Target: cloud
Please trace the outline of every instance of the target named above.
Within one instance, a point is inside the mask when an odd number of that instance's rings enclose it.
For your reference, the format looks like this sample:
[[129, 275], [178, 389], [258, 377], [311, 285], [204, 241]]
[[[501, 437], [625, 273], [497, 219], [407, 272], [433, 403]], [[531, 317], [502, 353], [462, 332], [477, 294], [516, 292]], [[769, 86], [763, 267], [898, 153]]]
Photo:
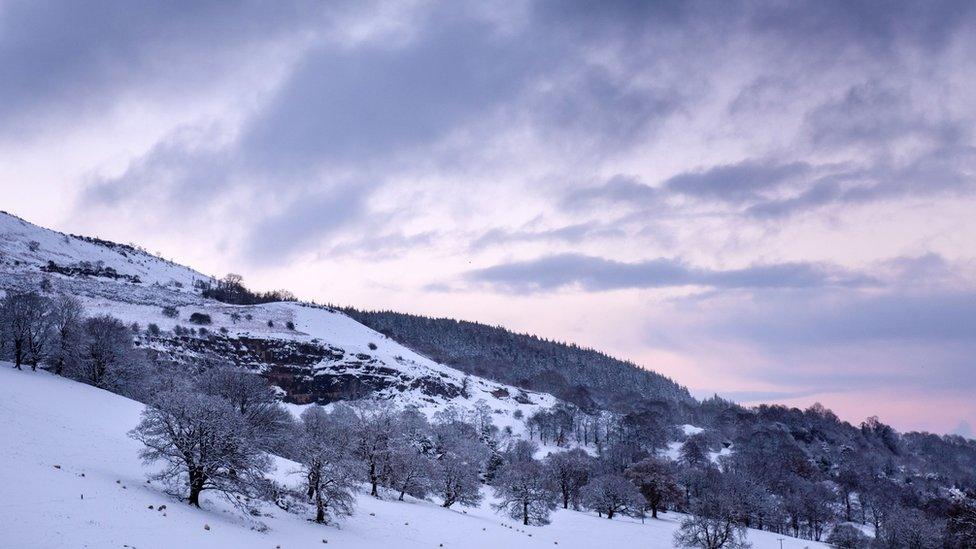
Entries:
[[955, 120], [940, 118], [934, 119], [918, 108], [907, 90], [887, 87], [874, 80], [851, 86], [843, 96], [829, 100], [813, 108], [805, 114], [804, 129], [806, 136], [814, 146], [819, 148], [838, 149], [860, 145], [886, 147], [900, 139], [911, 137], [920, 138], [941, 144], [950, 145], [958, 142], [967, 131]]
[[638, 205], [650, 205], [659, 199], [660, 195], [658, 190], [641, 182], [638, 177], [619, 174], [612, 177], [601, 185], [593, 187], [576, 188], [569, 190], [562, 200], [563, 204], [569, 208], [574, 209], [589, 206], [595, 202], [628, 203]]
[[568, 287], [576, 287], [593, 292], [630, 288], [661, 288], [687, 286], [699, 286], [724, 289], [765, 288], [810, 288], [840, 286], [859, 286], [874, 283], [871, 277], [847, 272], [836, 267], [802, 262], [750, 266], [742, 269], [718, 270], [694, 267], [673, 259], [657, 259], [633, 263], [625, 263], [597, 257], [574, 254], [562, 254], [541, 257], [533, 260], [505, 263], [469, 272], [465, 277], [470, 281], [484, 283], [503, 290], [524, 293], [547, 291]]
[[6, 76], [0, 79], [0, 136], [31, 136], [44, 128], [48, 119], [61, 117], [78, 121], [111, 109], [121, 98], [135, 94], [176, 98], [192, 95], [191, 90], [208, 87], [223, 73], [247, 56], [246, 52], [265, 47], [326, 21], [326, 12], [307, 2], [273, 5], [257, 2], [242, 2], [232, 8], [223, 2], [210, 1], [151, 4], [105, 1], [78, 3], [14, 0], [0, 5], [0, 64]]
[[705, 199], [715, 199], [727, 202], [742, 202], [756, 199], [760, 192], [777, 188], [798, 177], [810, 172], [811, 168], [807, 163], [801, 162], [781, 163], [767, 160], [763, 161], [748, 160], [739, 163], [716, 166], [705, 170], [697, 170], [676, 175], [662, 182], [664, 189], [676, 194]]
[[[400, 302], [551, 334], [630, 294], [607, 290], [682, 289], [640, 293], [652, 298], [692, 293], [690, 299], [658, 299], [680, 330], [661, 338], [684, 342], [682, 358], [714, 343], [716, 371], [748, 371], [753, 355], [775, 383], [753, 374], [766, 398], [803, 398], [810, 388], [920, 384], [939, 392], [968, 370], [964, 333], [972, 290], [957, 259], [968, 259], [976, 157], [973, 102], [974, 4], [962, 1], [884, 4], [827, 0], [780, 3], [577, 1], [364, 3], [275, 2], [138, 4], [118, 2], [0, 2], [0, 184], [6, 201], [41, 220], [71, 209], [82, 229], [156, 246], [211, 271], [248, 265], [252, 281], [266, 269], [303, 265], [307, 292], [320, 292], [322, 276], [371, 307]], [[597, 336], [589, 329], [578, 338], [613, 352], [630, 353], [643, 335]], [[606, 317], [609, 331], [633, 335], [645, 310]], [[487, 267], [444, 282], [438, 273], [463, 271], [473, 264]], [[693, 256], [740, 267], [720, 269], [690, 262]], [[533, 310], [507, 319], [513, 300]], [[725, 353], [728, 347], [746, 348], [742, 361]], [[429, 293], [472, 292], [471, 300]], [[873, 256], [916, 254], [867, 264]], [[545, 293], [528, 301], [511, 293]], [[563, 320], [580, 301], [587, 309]]]
[[470, 250], [479, 251], [490, 247], [501, 246], [517, 243], [560, 243], [575, 244], [597, 238], [611, 238], [623, 236], [623, 230], [610, 224], [595, 222], [585, 222], [549, 229], [539, 229], [523, 228], [515, 230], [510, 230], [498, 228], [487, 231], [476, 238], [469, 244]]
[[[617, 175], [598, 186], [568, 190], [561, 202], [568, 211], [599, 209], [603, 203], [622, 204], [644, 212], [654, 212], [660, 215], [694, 213], [696, 204], [710, 204], [725, 208], [726, 213], [762, 219], [782, 218], [832, 205], [855, 205], [909, 197], [971, 194], [976, 186], [976, 146], [947, 146], [920, 153], [899, 161], [884, 157], [871, 164], [837, 163], [812, 164], [800, 161], [782, 162], [769, 159], [752, 159], [682, 172], [666, 179], [656, 186], [645, 184], [635, 177]], [[675, 199], [693, 199], [694, 203], [679, 202]]]
[[807, 182], [794, 191], [793, 195], [785, 198], [770, 198], [757, 200], [746, 208], [745, 213], [752, 216], [763, 218], [781, 217], [801, 212], [806, 212], [829, 205], [854, 205], [910, 197], [962, 196], [973, 193], [975, 180], [972, 169], [976, 166], [976, 148], [966, 147], [940, 149], [914, 157], [904, 164], [892, 164], [887, 158], [867, 167], [845, 166], [836, 167], [833, 172]]
[[313, 245], [316, 241], [335, 234], [355, 222], [360, 221], [366, 210], [366, 199], [373, 187], [368, 184], [344, 184], [312, 197], [304, 196], [290, 204], [279, 213], [265, 217], [262, 221], [254, 225], [246, 242], [243, 256], [253, 263], [272, 262], [289, 259], [292, 255], [314, 249]]
[[740, 309], [718, 317], [715, 332], [782, 349], [800, 346], [811, 347], [892, 341], [955, 342], [972, 343], [972, 327], [976, 317], [976, 295], [971, 292], [928, 292], [916, 294], [900, 291], [875, 295], [862, 295], [843, 292], [785, 299], [769, 296], [759, 297], [747, 315]]
[[440, 236], [432, 230], [414, 234], [392, 233], [355, 238], [339, 243], [321, 254], [324, 258], [331, 258], [347, 256], [374, 259], [391, 259], [417, 248], [430, 246]]

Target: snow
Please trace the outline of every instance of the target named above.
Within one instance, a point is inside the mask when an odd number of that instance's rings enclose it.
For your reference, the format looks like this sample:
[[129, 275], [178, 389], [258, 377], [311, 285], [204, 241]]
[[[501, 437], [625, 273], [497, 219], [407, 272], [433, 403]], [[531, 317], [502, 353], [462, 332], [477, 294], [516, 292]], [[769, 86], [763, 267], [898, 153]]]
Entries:
[[[671, 547], [671, 538], [682, 516], [671, 513], [662, 520], [605, 520], [588, 513], [561, 510], [554, 513], [553, 524], [543, 527], [525, 527], [495, 514], [488, 505], [468, 510], [446, 510], [431, 502], [379, 500], [360, 494], [356, 515], [337, 527], [312, 524], [302, 517], [266, 504], [259, 520], [241, 514], [221, 499], [204, 496], [203, 509], [195, 509], [162, 493], [157, 486], [145, 483], [145, 470], [137, 458], [139, 444], [125, 435], [137, 422], [143, 405], [119, 396], [43, 372], [18, 371], [0, 361], [0, 459], [5, 466], [0, 467], [0, 547], [60, 548], [103, 547], [168, 548], [174, 547], [263, 549], [323, 546], [357, 549], [384, 547], [506, 548], [519, 549], [555, 546], [573, 548], [612, 547]], [[776, 549], [779, 535], [751, 530], [749, 537], [755, 549]], [[276, 477], [296, 480], [295, 464], [279, 459]], [[823, 544], [785, 537], [783, 548], [826, 548]], [[155, 509], [165, 503], [165, 514]], [[268, 528], [264, 533], [256, 529], [262, 524]]]
[[[84, 261], [93, 263], [100, 262], [106, 267], [111, 267], [121, 274], [136, 276], [146, 285], [156, 284], [176, 288], [181, 284], [183, 291], [190, 291], [194, 280], [206, 280], [210, 278], [191, 269], [160, 258], [144, 251], [120, 247], [111, 248], [37, 226], [0, 210], [0, 263], [32, 265], [38, 267], [53, 261], [59, 265], [64, 266]], [[36, 250], [31, 249], [30, 242], [36, 242], [38, 246]]]
[[[80, 298], [88, 316], [111, 315], [127, 324], [136, 323], [144, 329], [151, 323], [169, 333], [177, 326], [192, 327], [187, 320], [193, 312], [208, 314], [213, 322], [206, 328], [213, 333], [225, 331], [228, 336], [320, 343], [341, 349], [350, 360], [361, 354], [370, 356], [380, 365], [395, 371], [400, 381], [431, 377], [460, 388], [465, 378], [463, 373], [422, 356], [336, 310], [292, 302], [240, 306], [203, 298], [193, 287], [194, 280], [211, 280], [208, 276], [136, 249], [100, 245], [34, 225], [9, 214], [0, 212], [0, 288], [37, 288], [38, 276], [46, 277], [61, 290]], [[501, 429], [510, 428], [515, 435], [524, 435], [525, 423], [514, 418], [516, 410], [528, 417], [540, 409], [554, 406], [558, 399], [548, 394], [536, 393], [469, 376], [469, 398], [451, 398], [410, 390], [401, 393], [391, 388], [371, 396], [378, 399], [392, 399], [400, 406], [413, 405], [428, 417], [450, 406], [470, 411], [482, 399], [493, 411], [493, 422]], [[40, 273], [49, 260], [63, 266], [81, 262], [100, 263], [122, 274], [139, 277], [139, 283], [102, 277], [70, 277], [55, 273]], [[174, 319], [162, 315], [163, 306], [177, 306], [180, 316]], [[327, 359], [314, 368], [324, 373], [338, 364]], [[297, 413], [305, 407], [295, 405], [289, 407]], [[516, 395], [524, 395], [523, 403], [516, 400]], [[161, 351], [165, 348], [149, 343]]]

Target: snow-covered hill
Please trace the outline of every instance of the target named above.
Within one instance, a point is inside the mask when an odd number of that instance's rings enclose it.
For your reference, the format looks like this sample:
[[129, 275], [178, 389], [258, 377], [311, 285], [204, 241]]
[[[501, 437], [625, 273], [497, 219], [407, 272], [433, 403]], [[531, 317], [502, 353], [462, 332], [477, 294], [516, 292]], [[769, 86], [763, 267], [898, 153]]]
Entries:
[[[0, 290], [46, 288], [47, 292], [64, 291], [80, 298], [89, 316], [107, 314], [141, 327], [138, 343], [162, 359], [176, 361], [201, 360], [232, 363], [264, 373], [271, 382], [284, 390], [286, 402], [298, 406], [355, 398], [393, 399], [401, 405], [415, 405], [428, 414], [452, 405], [470, 409], [483, 400], [493, 411], [497, 426], [521, 429], [521, 423], [513, 418], [517, 410], [526, 416], [557, 403], [551, 395], [526, 391], [465, 374], [420, 355], [338, 311], [325, 307], [287, 301], [254, 305], [233, 305], [202, 297], [199, 284], [213, 282], [213, 278], [132, 247], [91, 238], [71, 236], [40, 227], [0, 211]], [[188, 318], [195, 313], [208, 316], [209, 323], [204, 326], [193, 325]], [[151, 323], [161, 330], [151, 335], [145, 330]], [[164, 306], [176, 311], [175, 318], [163, 313]]]
[[136, 282], [148, 285], [159, 285], [175, 289], [191, 289], [195, 280], [205, 280], [210, 278], [187, 267], [170, 262], [130, 245], [119, 244], [98, 239], [70, 235], [42, 228], [5, 212], [0, 211], [0, 266], [22, 269], [84, 273], [95, 278]]
[[[356, 515], [338, 526], [320, 526], [270, 505], [263, 507], [264, 517], [245, 517], [222, 500], [206, 498], [200, 510], [167, 496], [156, 486], [145, 482], [145, 472], [136, 455], [140, 444], [125, 435], [136, 424], [143, 405], [119, 396], [43, 372], [15, 371], [9, 363], [0, 363], [0, 463], [0, 547], [41, 549], [127, 547], [140, 549], [184, 547], [203, 548], [294, 548], [326, 546], [344, 548], [527, 548], [550, 547], [590, 549], [596, 547], [632, 547], [669, 548], [680, 517], [673, 514], [642, 524], [634, 519], [605, 520], [588, 513], [557, 510], [550, 526], [526, 528], [494, 513], [487, 504], [471, 510], [446, 510], [433, 503], [418, 501], [399, 502], [358, 495]], [[778, 535], [751, 530], [748, 537], [755, 549], [779, 549]], [[278, 459], [276, 477], [287, 482], [297, 482], [294, 463]], [[827, 548], [822, 544], [785, 537], [782, 548]]]

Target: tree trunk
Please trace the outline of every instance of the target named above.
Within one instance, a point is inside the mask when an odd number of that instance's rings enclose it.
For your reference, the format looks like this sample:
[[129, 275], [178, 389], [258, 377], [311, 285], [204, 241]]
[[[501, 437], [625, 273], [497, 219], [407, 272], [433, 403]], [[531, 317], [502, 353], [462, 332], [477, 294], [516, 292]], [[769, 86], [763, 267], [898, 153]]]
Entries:
[[523, 502], [523, 525], [527, 526], [529, 523], [528, 508], [528, 504], [527, 502]]
[[612, 519], [614, 515], [614, 509], [610, 508], [607, 513], [607, 519]]
[[23, 358], [22, 342], [18, 340], [19, 341], [15, 341], [15, 369], [22, 370], [21, 366]]
[[320, 524], [325, 522], [325, 513], [326, 507], [320, 492], [319, 490], [316, 490], [316, 517], [315, 521]]
[[564, 509], [568, 509], [569, 498], [569, 494], [567, 490], [563, 490], [563, 501]]
[[377, 487], [378, 483], [378, 479], [376, 473], [376, 469], [375, 462], [371, 462], [370, 467], [369, 474], [371, 486], [371, 496], [378, 497], [378, 491]]
[[200, 503], [199, 499], [206, 479], [202, 472], [201, 472], [195, 468], [190, 468], [189, 475], [189, 483], [190, 491], [188, 501], [189, 504], [200, 508]]
[[651, 506], [651, 512], [653, 520], [658, 518], [658, 508], [655, 504]]
[[199, 496], [200, 497], [201, 490], [198, 485], [192, 484], [190, 486], [190, 491], [188, 501], [189, 504], [200, 508]]

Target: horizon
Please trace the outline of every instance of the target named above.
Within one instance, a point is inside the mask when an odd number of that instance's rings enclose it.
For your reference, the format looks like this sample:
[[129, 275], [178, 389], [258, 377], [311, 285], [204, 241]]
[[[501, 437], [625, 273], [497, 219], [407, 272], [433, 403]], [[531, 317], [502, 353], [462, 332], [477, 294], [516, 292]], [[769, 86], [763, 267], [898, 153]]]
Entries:
[[[542, 339], [559, 345], [576, 346], [584, 350], [591, 351], [628, 363], [638, 368], [665, 375], [651, 368], [628, 359], [616, 356], [609, 352], [598, 348], [579, 344], [573, 341], [545, 337], [531, 332], [517, 331], [502, 325], [490, 325], [491, 327], [500, 328], [518, 335]], [[348, 308], [365, 312], [376, 312], [391, 311], [395, 313], [430, 318], [437, 320], [448, 320], [458, 322], [467, 322], [488, 325], [475, 319], [469, 319], [446, 316], [431, 316], [408, 311], [385, 309], [363, 309], [350, 304], [326, 303], [305, 299], [299, 295], [294, 295], [296, 301], [335, 308], [340, 310]], [[817, 401], [807, 406], [796, 406], [769, 401], [755, 402], [743, 402], [727, 394], [716, 392], [710, 394], [695, 391], [681, 383], [679, 379], [666, 376], [688, 391], [692, 398], [699, 402], [716, 397], [750, 408], [754, 408], [761, 405], [775, 405], [804, 409], [822, 403]], [[185, 267], [213, 280], [219, 280], [221, 276], [199, 272], [191, 265], [185, 264], [176, 259], [166, 258], [147, 250], [136, 242], [115, 242], [115, 244], [123, 244], [146, 252], [159, 259]], [[840, 420], [857, 427], [862, 420], [871, 419], [872, 415], [861, 418], [850, 418], [841, 416]], [[108, 240], [96, 235], [84, 235], [63, 231], [57, 231], [70, 236]], [[0, 210], [0, 212], [37, 226], [29, 220], [10, 212]], [[257, 291], [290, 290], [282, 287], [250, 288]], [[975, 440], [974, 436], [963, 433], [936, 433], [940, 434], [954, 434]], [[826, 406], [830, 411], [835, 412], [830, 407]], [[878, 418], [884, 423], [884, 418]]]
[[969, 98], [976, 76], [975, 5], [959, 2], [873, 6], [839, 3], [764, 5], [610, 3], [602, 6], [529, 2], [299, 5], [286, 9], [257, 5], [227, 14], [217, 4], [174, 7], [0, 3], [0, 66], [16, 77], [0, 80], [0, 208], [42, 227], [140, 245], [161, 257], [217, 277], [233, 271], [255, 290], [289, 289], [302, 299], [476, 322], [600, 351], [670, 377], [699, 399], [716, 394], [747, 406], [768, 403], [805, 408], [818, 401], [854, 425], [873, 415], [899, 429], [974, 436], [976, 378], [976, 104]]

